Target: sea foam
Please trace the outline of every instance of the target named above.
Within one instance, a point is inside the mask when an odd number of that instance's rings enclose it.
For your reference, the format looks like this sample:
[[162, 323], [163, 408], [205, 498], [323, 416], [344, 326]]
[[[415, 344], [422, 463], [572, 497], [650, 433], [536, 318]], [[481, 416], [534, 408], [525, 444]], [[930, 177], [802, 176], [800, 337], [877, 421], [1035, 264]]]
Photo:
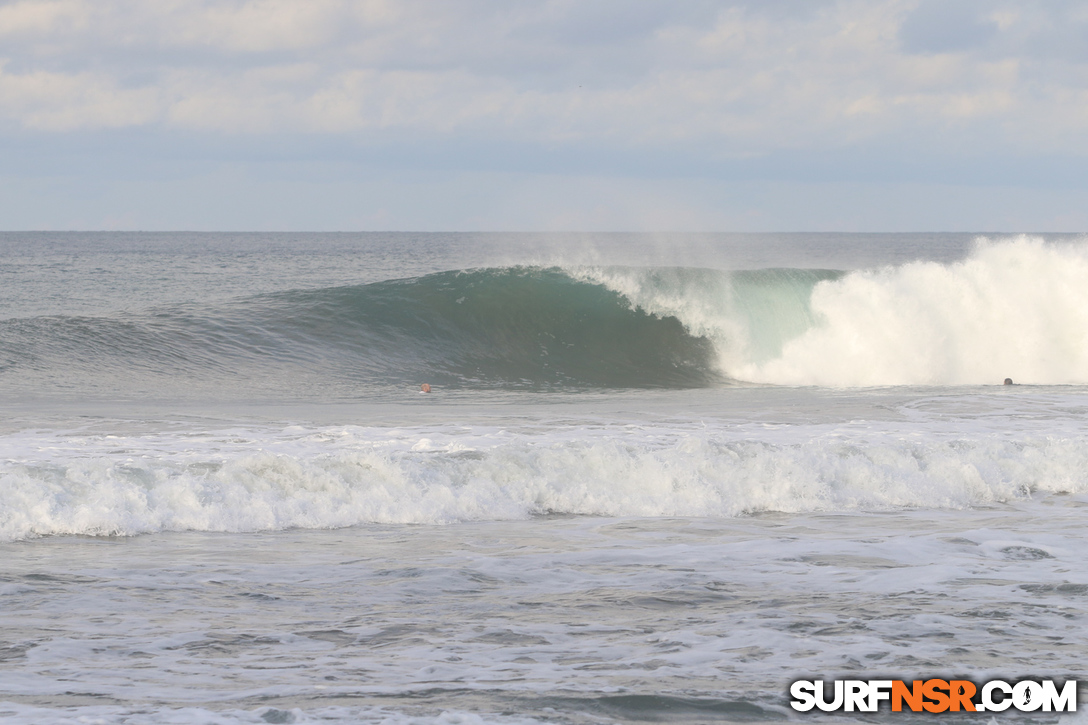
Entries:
[[821, 278], [788, 269], [757, 284], [742, 272], [718, 278], [665, 276], [651, 270], [581, 269], [573, 273], [622, 293], [634, 306], [658, 315], [677, 317], [693, 335], [708, 337], [716, 345], [723, 374], [738, 380], [785, 385], [857, 386], [989, 384], [1011, 377], [1018, 382], [1037, 384], [1088, 383], [1088, 243], [1047, 243], [1038, 238], [1021, 237], [996, 241], [980, 239], [967, 259], [949, 264], [924, 261]]
[[757, 425], [700, 427], [689, 426], [573, 425], [544, 434], [485, 427], [385, 429], [354, 427], [272, 430], [235, 430], [176, 436], [59, 435], [43, 443], [40, 431], [33, 451], [21, 450], [20, 435], [6, 437], [0, 474], [0, 541], [55, 534], [123, 535], [184, 530], [235, 532], [305, 528], [333, 528], [369, 523], [439, 524], [468, 521], [513, 520], [548, 514], [615, 516], [732, 516], [771, 511], [787, 512], [959, 508], [1009, 501], [1047, 493], [1081, 493], [1088, 490], [1088, 451], [1078, 436], [1022, 434], [1017, 436], [903, 433], [895, 427], [810, 425], [765, 428]]

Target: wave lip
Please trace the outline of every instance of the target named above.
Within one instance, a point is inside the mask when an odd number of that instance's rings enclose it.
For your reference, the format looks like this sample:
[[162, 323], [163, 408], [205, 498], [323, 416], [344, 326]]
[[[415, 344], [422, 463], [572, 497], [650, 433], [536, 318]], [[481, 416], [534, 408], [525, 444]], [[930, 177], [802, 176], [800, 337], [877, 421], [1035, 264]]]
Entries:
[[750, 366], [763, 364], [781, 356], [785, 345], [818, 323], [809, 303], [814, 289], [822, 283], [839, 279], [845, 274], [835, 270], [813, 269], [771, 269], [728, 271], [693, 268], [653, 268], [586, 267], [569, 270], [572, 276], [617, 292], [633, 307], [660, 317], [678, 319], [691, 335], [711, 341], [715, 350], [715, 364], [722, 374], [734, 379], [744, 379], [743, 374]]

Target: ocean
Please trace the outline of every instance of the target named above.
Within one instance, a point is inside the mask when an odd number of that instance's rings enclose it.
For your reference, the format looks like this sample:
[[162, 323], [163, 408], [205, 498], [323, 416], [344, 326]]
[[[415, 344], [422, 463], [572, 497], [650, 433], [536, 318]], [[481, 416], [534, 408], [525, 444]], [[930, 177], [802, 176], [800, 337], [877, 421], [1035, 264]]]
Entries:
[[49, 233], [0, 233], [0, 722], [37, 724], [432, 723], [843, 722], [1086, 723], [1084, 713], [798, 713], [789, 706], [791, 682], [803, 679], [1088, 679], [1088, 240], [1074, 235], [951, 234]]

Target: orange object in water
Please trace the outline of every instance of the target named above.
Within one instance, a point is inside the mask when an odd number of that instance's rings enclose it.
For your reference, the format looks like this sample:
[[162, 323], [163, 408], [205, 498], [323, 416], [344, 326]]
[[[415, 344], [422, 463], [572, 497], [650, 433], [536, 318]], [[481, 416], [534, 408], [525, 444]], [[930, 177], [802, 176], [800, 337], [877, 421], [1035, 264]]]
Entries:
[[430, 393], [431, 391], [431, 387], [428, 383], [423, 383], [421, 386], [421, 392], [426, 393]]

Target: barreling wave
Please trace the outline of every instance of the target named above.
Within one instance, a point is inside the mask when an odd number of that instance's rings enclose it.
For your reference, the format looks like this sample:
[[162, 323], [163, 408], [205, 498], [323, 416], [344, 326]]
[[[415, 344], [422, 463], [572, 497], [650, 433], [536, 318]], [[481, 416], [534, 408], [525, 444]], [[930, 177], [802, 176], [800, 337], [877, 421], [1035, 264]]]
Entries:
[[445, 272], [418, 278], [344, 287], [293, 291], [257, 296], [212, 308], [191, 305], [112, 317], [40, 317], [0, 322], [0, 376], [18, 379], [21, 373], [26, 386], [109, 390], [110, 385], [145, 386], [211, 383], [237, 390], [352, 388], [357, 385], [417, 383], [424, 380], [449, 386], [540, 386], [685, 387], [706, 385], [722, 379], [712, 342], [688, 332], [676, 317], [656, 315], [628, 304], [620, 293], [556, 269], [508, 268]]
[[362, 285], [267, 294], [209, 307], [195, 304], [108, 317], [36, 317], [0, 321], [0, 384], [11, 390], [102, 392], [116, 396], [118, 390], [250, 395], [285, 394], [314, 399], [356, 394], [367, 386], [436, 383], [449, 387], [697, 387], [739, 381], [769, 384], [842, 386], [986, 384], [1006, 378], [1037, 384], [1088, 383], [1088, 246], [1021, 238], [980, 244], [967, 259], [953, 263], [917, 262], [885, 269], [854, 271], [775, 269], [730, 272], [710, 269], [598, 267], [544, 268], [521, 267], [456, 271]]

